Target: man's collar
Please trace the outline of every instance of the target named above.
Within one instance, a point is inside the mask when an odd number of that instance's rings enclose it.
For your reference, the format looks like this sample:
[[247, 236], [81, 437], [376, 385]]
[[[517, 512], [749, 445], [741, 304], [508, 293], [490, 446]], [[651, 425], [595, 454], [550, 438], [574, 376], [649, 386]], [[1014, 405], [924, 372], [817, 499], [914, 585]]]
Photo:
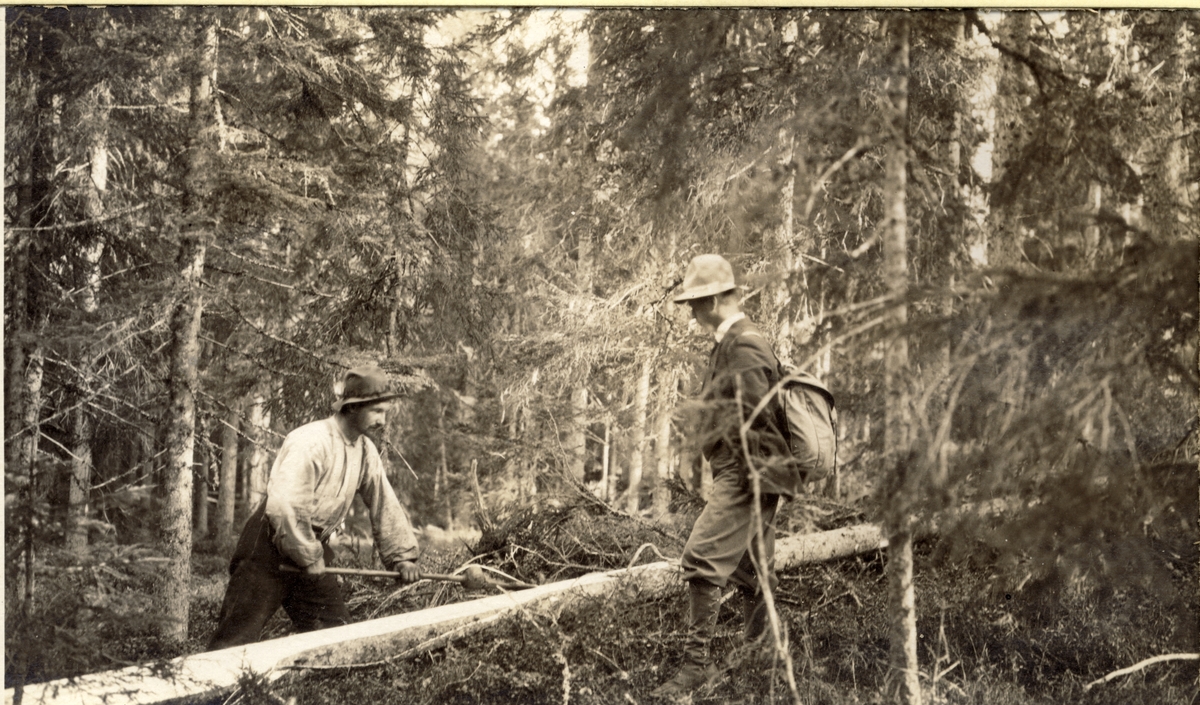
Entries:
[[715, 332], [716, 342], [720, 343], [725, 335], [732, 326], [739, 321], [745, 318], [744, 312], [739, 312], [725, 319], [718, 327]]
[[348, 429], [349, 423], [349, 419], [345, 416], [339, 413], [335, 412], [331, 418], [334, 426], [344, 443], [351, 446], [357, 445], [358, 440], [362, 435], [360, 432], [357, 437], [352, 440]]

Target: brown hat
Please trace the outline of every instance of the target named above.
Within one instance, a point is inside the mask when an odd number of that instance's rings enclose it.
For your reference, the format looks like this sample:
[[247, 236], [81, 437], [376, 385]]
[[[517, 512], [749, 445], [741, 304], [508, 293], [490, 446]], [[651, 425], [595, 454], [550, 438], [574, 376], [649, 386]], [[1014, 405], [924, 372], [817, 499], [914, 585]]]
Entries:
[[339, 398], [332, 403], [332, 408], [336, 413], [344, 406], [349, 404], [368, 403], [391, 400], [402, 395], [391, 390], [389, 379], [384, 371], [375, 365], [367, 365], [354, 368], [347, 372], [338, 394]]
[[676, 303], [713, 296], [737, 288], [730, 263], [720, 255], [714, 254], [698, 255], [691, 260], [685, 273], [682, 291], [672, 300]]

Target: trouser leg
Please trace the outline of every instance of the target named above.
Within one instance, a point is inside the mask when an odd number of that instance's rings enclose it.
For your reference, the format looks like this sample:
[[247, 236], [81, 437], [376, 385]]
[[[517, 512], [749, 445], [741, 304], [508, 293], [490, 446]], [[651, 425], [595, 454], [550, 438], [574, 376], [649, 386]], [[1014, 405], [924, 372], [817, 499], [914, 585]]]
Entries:
[[[274, 546], [269, 521], [265, 518], [264, 507], [260, 506], [248, 519], [231, 560], [231, 576], [224, 598], [216, 631], [209, 644], [210, 651], [259, 641], [264, 625], [282, 605], [298, 631], [308, 631], [346, 624], [351, 620], [336, 576], [327, 574], [315, 579], [302, 573], [280, 571], [281, 564], [295, 565]], [[331, 565], [334, 557], [331, 547], [324, 545], [325, 565]]]
[[[774, 569], [774, 552], [775, 534], [774, 519], [779, 502], [777, 495], [769, 495], [763, 498], [761, 515], [763, 523], [761, 552], [759, 545], [757, 533], [751, 525], [752, 535], [750, 549], [743, 557], [730, 579], [738, 588], [743, 600], [743, 614], [744, 634], [745, 640], [752, 641], [758, 638], [765, 632], [767, 619], [767, 608], [761, 576], [765, 575], [772, 592], [777, 586], [779, 581]], [[767, 562], [765, 568], [760, 567], [761, 556], [765, 556]]]
[[753, 493], [748, 487], [748, 481], [734, 472], [726, 472], [715, 478], [710, 500], [694, 526], [684, 550], [682, 565], [686, 579], [704, 579], [722, 587], [731, 582], [738, 586], [746, 605], [744, 616], [745, 637], [755, 639], [764, 632], [767, 614], [763, 593], [763, 579], [773, 589], [779, 584], [774, 568], [775, 519], [780, 500], [775, 494], [759, 495], [759, 513], [761, 520], [761, 544], [755, 518]]
[[762, 551], [768, 559], [765, 566], [759, 567], [759, 543], [753, 503], [754, 497], [745, 478], [731, 470], [714, 478], [710, 499], [694, 525], [684, 549], [681, 564], [685, 580], [701, 578], [723, 588], [732, 579], [738, 586], [758, 590], [760, 576], [766, 576], [773, 588], [777, 582], [774, 572], [774, 522], [780, 496], [774, 494], [760, 495], [759, 504], [762, 526]]
[[[341, 592], [338, 580], [334, 575], [326, 574], [316, 579], [301, 574], [285, 576], [285, 581], [287, 585], [286, 596], [283, 601], [283, 606], [298, 631], [304, 632], [347, 624], [351, 619]], [[331, 565], [333, 560], [333, 552], [327, 544], [324, 548], [324, 558], [327, 566]]]
[[283, 602], [285, 591], [285, 585], [278, 569], [280, 559], [270, 540], [269, 525], [260, 506], [248, 519], [240, 537], [230, 564], [230, 577], [219, 616], [217, 628], [208, 645], [209, 651], [256, 642], [260, 637], [262, 628]]

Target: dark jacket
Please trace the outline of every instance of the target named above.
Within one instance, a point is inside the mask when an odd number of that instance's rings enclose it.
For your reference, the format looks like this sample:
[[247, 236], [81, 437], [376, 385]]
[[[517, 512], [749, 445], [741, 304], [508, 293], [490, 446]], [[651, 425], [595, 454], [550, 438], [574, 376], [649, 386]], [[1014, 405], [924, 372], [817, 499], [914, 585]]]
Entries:
[[[751, 465], [759, 472], [761, 493], [778, 494], [791, 499], [803, 485], [799, 470], [793, 460], [785, 438], [786, 421], [777, 395], [773, 395], [748, 428], [744, 445], [739, 430], [740, 422], [751, 417], [757, 405], [779, 381], [778, 362], [768, 342], [754, 324], [747, 319], [742, 319], [732, 325], [711, 353], [701, 394], [704, 405], [703, 412], [701, 450], [712, 466], [714, 477], [729, 471], [736, 471], [748, 478]], [[741, 391], [741, 412], [737, 405], [739, 387]]]

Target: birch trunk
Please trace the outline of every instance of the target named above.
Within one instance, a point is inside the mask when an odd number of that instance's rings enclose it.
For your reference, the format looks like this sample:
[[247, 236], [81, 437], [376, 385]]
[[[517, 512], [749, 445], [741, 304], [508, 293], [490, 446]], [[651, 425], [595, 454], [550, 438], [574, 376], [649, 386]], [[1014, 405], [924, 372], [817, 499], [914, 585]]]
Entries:
[[[86, 552], [88, 544], [88, 531], [86, 523], [93, 465], [92, 446], [92, 423], [87, 411], [88, 405], [84, 399], [72, 414], [72, 452], [67, 505], [65, 543], [66, 550], [74, 556], [82, 558]], [[85, 359], [80, 362], [80, 373], [83, 378], [81, 387], [83, 395], [90, 386], [91, 368], [90, 352], [85, 350]]]

